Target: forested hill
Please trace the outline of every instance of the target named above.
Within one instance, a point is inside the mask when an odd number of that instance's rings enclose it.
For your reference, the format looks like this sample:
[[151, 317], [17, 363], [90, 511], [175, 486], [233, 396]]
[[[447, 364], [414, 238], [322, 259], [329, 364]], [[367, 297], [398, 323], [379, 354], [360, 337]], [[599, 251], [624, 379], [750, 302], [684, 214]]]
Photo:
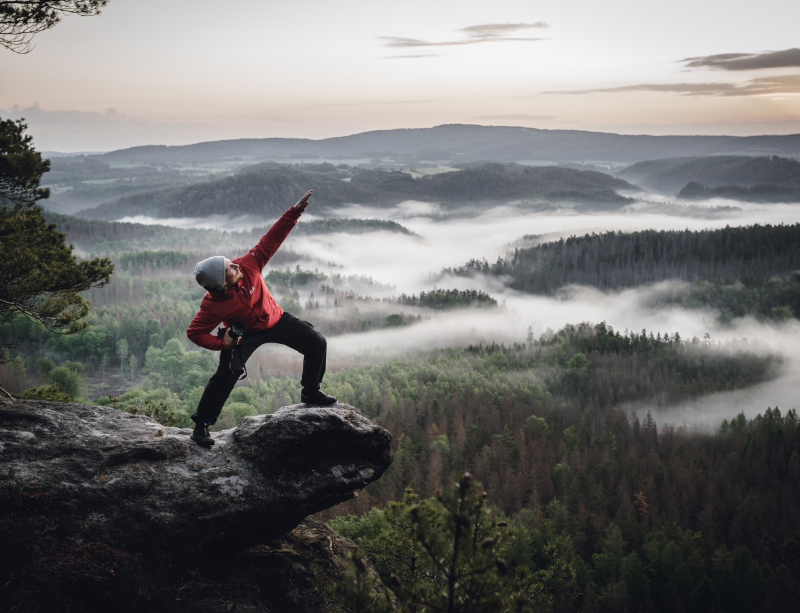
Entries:
[[[67, 234], [67, 241], [86, 253], [114, 254], [128, 252], [159, 252], [166, 249], [171, 254], [176, 248], [189, 253], [200, 253], [214, 246], [247, 246], [256, 243], [270, 226], [260, 226], [244, 232], [231, 232], [192, 228], [178, 228], [161, 225], [147, 225], [138, 223], [91, 220], [60, 214], [45, 209], [44, 214], [48, 221], [56, 224], [59, 230]], [[413, 235], [411, 231], [396, 222], [384, 220], [336, 218], [309, 221], [301, 220], [292, 232], [296, 234], [318, 234], [337, 233], [360, 234], [379, 231]], [[284, 247], [274, 258], [279, 260]]]
[[637, 163], [614, 174], [644, 188], [664, 193], [675, 194], [690, 182], [696, 182], [709, 187], [734, 185], [739, 186], [753, 186], [759, 184], [770, 184], [791, 187], [800, 187], [800, 161], [776, 156], [767, 157], [735, 156], [725, 156], [693, 157], [652, 160]]
[[769, 184], [759, 184], [748, 187], [736, 185], [728, 185], [713, 187], [709, 187], [697, 182], [690, 182], [678, 192], [677, 197], [686, 200], [707, 200], [715, 198], [721, 198], [746, 202], [775, 203], [783, 202], [787, 203], [794, 202], [800, 202], [800, 186], [788, 186]]
[[466, 161], [487, 160], [503, 162], [529, 160], [561, 162], [600, 160], [628, 163], [660, 158], [730, 154], [775, 155], [800, 155], [800, 135], [740, 137], [722, 136], [666, 136], [624, 135], [573, 130], [546, 130], [518, 127], [463, 125], [454, 124], [421, 129], [407, 129], [372, 131], [348, 136], [318, 140], [281, 138], [232, 140], [200, 143], [183, 146], [156, 146], [138, 147], [111, 152], [101, 157], [108, 162], [199, 163], [236, 157], [251, 159], [359, 159], [377, 157], [411, 156], [423, 160], [445, 160]]
[[569, 284], [589, 285], [602, 289], [630, 287], [671, 279], [690, 281], [725, 281], [729, 283], [740, 279], [755, 278], [760, 279], [789, 274], [800, 269], [800, 224], [771, 226], [759, 225], [701, 231], [660, 231], [650, 230], [630, 233], [612, 232], [574, 237], [515, 251], [512, 257], [492, 265], [474, 260], [453, 273], [463, 275], [479, 272], [510, 277], [510, 287], [530, 293], [549, 294]]
[[489, 163], [466, 167], [462, 170], [414, 179], [408, 173], [350, 168], [348, 173], [312, 172], [292, 166], [269, 164], [245, 170], [234, 176], [204, 183], [134, 195], [81, 212], [82, 216], [94, 219], [116, 219], [130, 215], [147, 215], [157, 217], [193, 217], [215, 215], [243, 215], [248, 214], [276, 217], [309, 188], [315, 189], [314, 204], [321, 209], [351, 203], [365, 203], [388, 206], [411, 199], [448, 203], [472, 203], [530, 198], [548, 198], [561, 199], [564, 191], [590, 198], [617, 198], [613, 190], [634, 188], [626, 182], [602, 173], [555, 167], [538, 167]]
[[220, 237], [221, 233], [212, 230], [175, 228], [163, 225], [149, 225], [125, 222], [111, 222], [85, 219], [57, 213], [45, 209], [44, 214], [49, 222], [56, 224], [58, 229], [67, 235], [67, 242], [86, 252], [114, 253], [120, 251], [135, 251], [169, 245], [171, 249], [179, 248], [183, 249], [194, 248]]

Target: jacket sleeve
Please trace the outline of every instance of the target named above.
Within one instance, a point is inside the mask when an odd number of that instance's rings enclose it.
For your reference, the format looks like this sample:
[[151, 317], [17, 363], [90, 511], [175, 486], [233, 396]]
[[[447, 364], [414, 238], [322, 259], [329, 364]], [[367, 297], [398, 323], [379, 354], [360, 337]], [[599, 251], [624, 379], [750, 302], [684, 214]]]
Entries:
[[260, 272], [278, 249], [295, 225], [300, 216], [300, 212], [292, 207], [283, 214], [279, 219], [261, 239], [257, 245], [247, 254], [233, 261], [239, 264], [256, 269]]
[[211, 333], [221, 322], [218, 316], [214, 315], [205, 305], [201, 304], [200, 310], [193, 319], [187, 331], [187, 336], [192, 342], [201, 347], [214, 351], [221, 351], [225, 349], [224, 341]]

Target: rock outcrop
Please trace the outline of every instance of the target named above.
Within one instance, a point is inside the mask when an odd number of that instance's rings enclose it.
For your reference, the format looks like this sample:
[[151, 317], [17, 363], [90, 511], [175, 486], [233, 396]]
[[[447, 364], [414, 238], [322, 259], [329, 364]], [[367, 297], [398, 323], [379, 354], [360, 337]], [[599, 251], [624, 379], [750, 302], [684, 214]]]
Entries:
[[342, 404], [319, 408], [296, 405], [283, 408], [271, 415], [244, 418], [238, 427], [214, 434], [216, 443], [210, 450], [199, 447], [189, 439], [190, 430], [164, 427], [153, 420], [104, 407], [17, 400], [0, 400], [0, 517], [6, 521], [23, 508], [27, 525], [74, 544], [98, 543], [130, 553], [156, 550], [162, 554], [186, 552], [210, 547], [217, 550], [249, 547], [282, 536], [296, 527], [307, 516], [356, 496], [359, 490], [380, 477], [392, 461], [389, 433], [363, 416], [356, 408]]
[[[354, 543], [338, 534], [323, 523], [311, 517], [306, 519], [296, 528], [280, 538], [249, 549], [207, 559], [195, 566], [170, 591], [177, 596], [167, 609], [172, 613], [184, 611], [195, 613], [217, 613], [221, 611], [295, 613], [343, 613], [347, 611], [335, 600], [333, 586], [352, 570], [351, 554], [356, 547]], [[393, 594], [383, 585], [374, 569], [370, 567], [368, 572], [373, 583], [372, 591], [380, 603], [389, 600], [394, 610], [398, 610], [399, 606]]]

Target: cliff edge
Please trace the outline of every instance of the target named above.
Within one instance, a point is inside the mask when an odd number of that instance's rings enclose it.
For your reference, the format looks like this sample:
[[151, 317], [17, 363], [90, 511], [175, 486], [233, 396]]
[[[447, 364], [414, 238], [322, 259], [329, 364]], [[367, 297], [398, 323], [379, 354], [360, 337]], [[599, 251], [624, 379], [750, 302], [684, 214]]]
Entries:
[[[390, 434], [349, 405], [339, 404], [324, 408], [294, 405], [271, 414], [244, 418], [237, 428], [213, 434], [216, 443], [211, 449], [200, 448], [189, 439], [190, 430], [164, 427], [151, 419], [110, 408], [40, 401], [0, 400], [0, 523], [12, 554], [2, 568], [10, 596], [15, 588], [23, 599], [30, 597], [32, 573], [50, 585], [61, 582], [73, 587], [90, 582], [93, 599], [114, 603], [125, 580], [141, 594], [141, 582], [155, 572], [170, 585], [159, 588], [162, 594], [177, 590], [166, 609], [180, 610], [179, 601], [197, 610], [195, 591], [214, 601], [207, 584], [196, 578], [212, 567], [205, 575], [228, 575], [219, 564], [233, 560], [260, 560], [255, 566], [263, 568], [266, 560], [281, 559], [300, 542], [307, 551], [315, 551], [316, 567], [342, 569], [341, 555], [335, 555], [334, 542], [345, 541], [325, 526], [305, 517], [356, 496], [359, 490], [380, 477], [392, 461]], [[280, 580], [253, 610], [274, 610], [263, 603], [301, 589]], [[284, 573], [292, 567], [278, 562], [275, 568]], [[340, 544], [338, 550], [345, 553], [353, 544]], [[254, 572], [252, 564], [245, 563], [247, 576]], [[319, 580], [319, 585], [330, 586], [330, 578]]]

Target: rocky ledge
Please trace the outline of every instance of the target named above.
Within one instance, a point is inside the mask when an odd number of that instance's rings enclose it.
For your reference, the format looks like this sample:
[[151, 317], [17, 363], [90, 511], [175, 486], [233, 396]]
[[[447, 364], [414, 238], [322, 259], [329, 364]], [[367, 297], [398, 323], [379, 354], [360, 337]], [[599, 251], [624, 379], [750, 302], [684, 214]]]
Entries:
[[6, 523], [24, 515], [27, 529], [64, 539], [76, 546], [95, 542], [130, 553], [152, 550], [180, 553], [207, 548], [228, 550], [260, 544], [290, 532], [307, 516], [356, 496], [359, 490], [380, 477], [392, 461], [389, 432], [371, 422], [352, 406], [339, 404], [324, 408], [296, 405], [280, 409], [275, 414], [244, 418], [237, 428], [213, 434], [217, 444], [207, 450], [191, 442], [188, 429], [167, 428], [150, 419], [109, 408], [38, 401], [0, 400], [0, 501], [0, 518]]

